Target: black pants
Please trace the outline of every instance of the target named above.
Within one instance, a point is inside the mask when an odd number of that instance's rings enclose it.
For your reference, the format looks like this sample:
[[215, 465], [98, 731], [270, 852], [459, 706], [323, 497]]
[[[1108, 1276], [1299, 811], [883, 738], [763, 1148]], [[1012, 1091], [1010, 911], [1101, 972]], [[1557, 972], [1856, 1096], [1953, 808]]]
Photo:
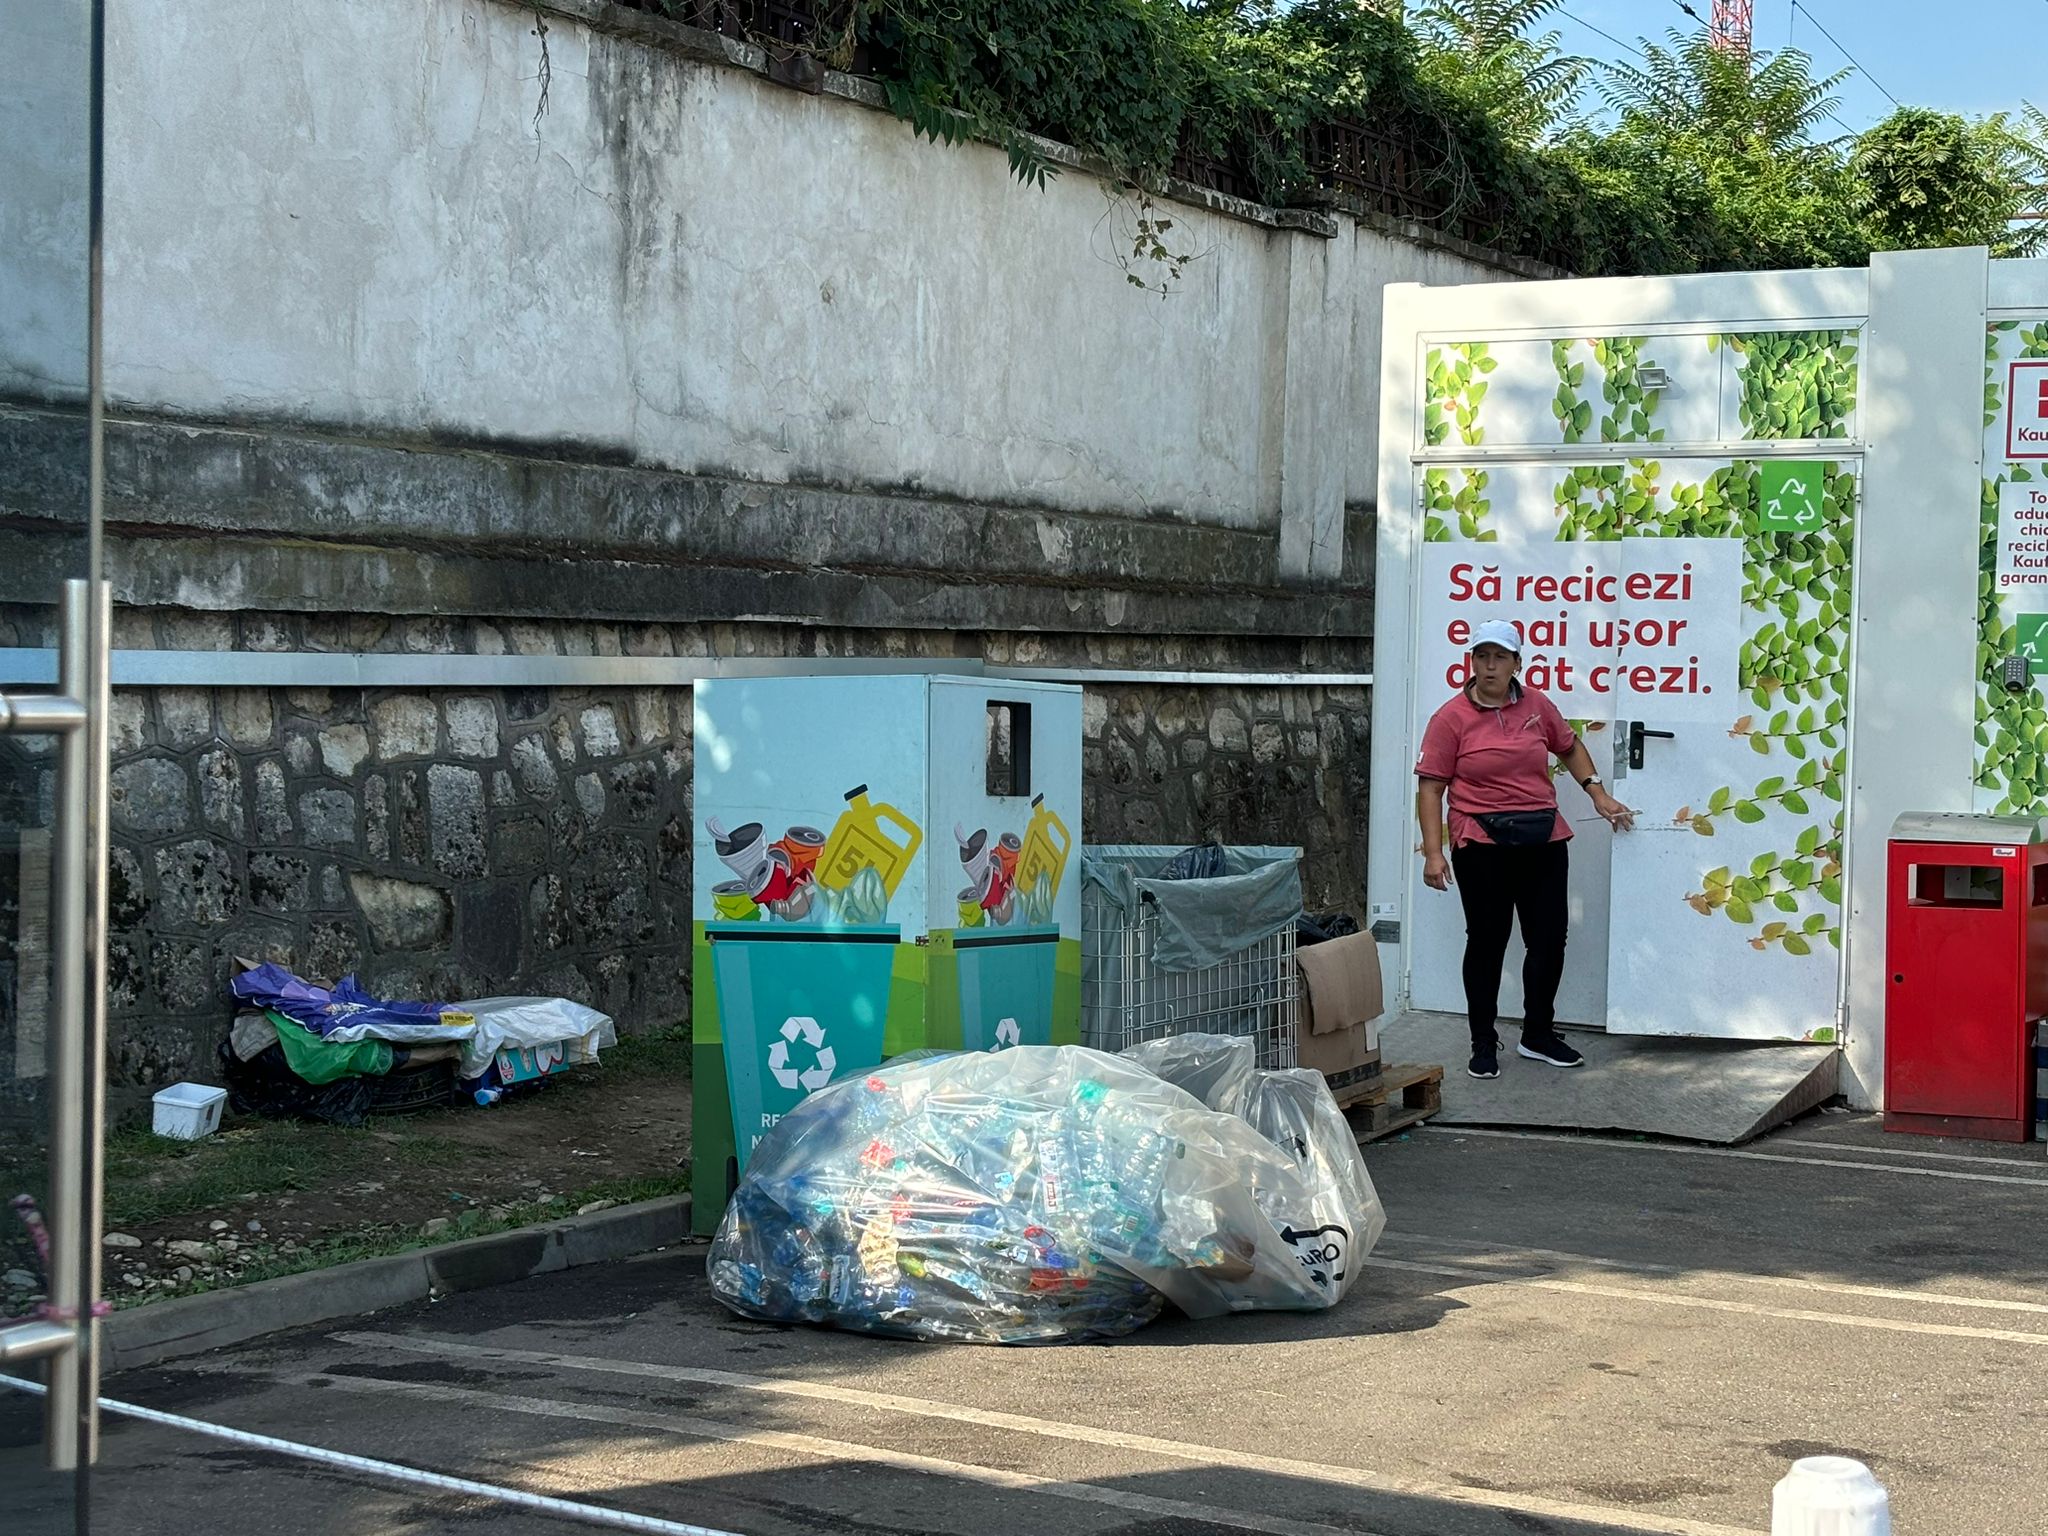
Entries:
[[1524, 1037], [1535, 1041], [1555, 1033], [1554, 1005], [1563, 967], [1568, 921], [1568, 855], [1565, 841], [1522, 847], [1470, 843], [1452, 851], [1453, 872], [1466, 917], [1467, 939], [1462, 971], [1474, 1049], [1495, 1047], [1499, 990], [1505, 954], [1514, 920], [1519, 917], [1524, 945]]

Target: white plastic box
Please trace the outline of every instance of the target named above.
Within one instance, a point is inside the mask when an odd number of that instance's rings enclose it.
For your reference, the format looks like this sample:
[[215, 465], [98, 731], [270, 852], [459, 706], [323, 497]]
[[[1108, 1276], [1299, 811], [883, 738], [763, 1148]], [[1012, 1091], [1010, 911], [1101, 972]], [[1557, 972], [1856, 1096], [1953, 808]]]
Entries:
[[175, 1139], [193, 1140], [209, 1135], [218, 1128], [226, 1098], [225, 1089], [181, 1081], [153, 1095], [153, 1129], [157, 1135]]

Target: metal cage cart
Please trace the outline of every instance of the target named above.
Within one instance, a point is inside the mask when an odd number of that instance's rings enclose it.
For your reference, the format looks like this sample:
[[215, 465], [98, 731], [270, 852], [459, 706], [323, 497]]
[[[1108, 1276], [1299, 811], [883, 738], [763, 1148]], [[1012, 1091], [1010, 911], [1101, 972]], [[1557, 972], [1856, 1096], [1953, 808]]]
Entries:
[[1082, 1043], [1115, 1053], [1141, 1041], [1188, 1033], [1210, 1033], [1253, 1038], [1261, 1068], [1295, 1066], [1300, 981], [1295, 962], [1296, 928], [1303, 911], [1298, 847], [1230, 847], [1187, 850], [1126, 845], [1095, 845], [1082, 848]]

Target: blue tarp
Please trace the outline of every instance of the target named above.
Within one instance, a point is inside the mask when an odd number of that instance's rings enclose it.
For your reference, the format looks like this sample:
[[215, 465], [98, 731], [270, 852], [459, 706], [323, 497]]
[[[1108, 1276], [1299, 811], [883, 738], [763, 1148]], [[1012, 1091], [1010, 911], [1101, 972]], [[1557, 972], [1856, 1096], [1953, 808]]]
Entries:
[[332, 990], [306, 981], [277, 964], [263, 964], [233, 979], [232, 994], [254, 1007], [279, 1012], [320, 1037], [341, 1040], [379, 1039], [407, 1043], [463, 1038], [475, 1029], [475, 1019], [446, 1004], [378, 999], [360, 988], [352, 975], [344, 977]]

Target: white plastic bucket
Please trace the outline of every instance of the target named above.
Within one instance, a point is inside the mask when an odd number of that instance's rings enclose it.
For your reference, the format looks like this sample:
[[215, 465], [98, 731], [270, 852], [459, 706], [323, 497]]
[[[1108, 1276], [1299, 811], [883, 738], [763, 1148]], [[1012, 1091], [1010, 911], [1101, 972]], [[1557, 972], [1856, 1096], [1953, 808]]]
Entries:
[[1887, 1494], [1866, 1465], [1844, 1456], [1822, 1456], [1799, 1459], [1773, 1491], [1771, 1536], [1891, 1536]]
[[225, 1089], [189, 1082], [179, 1082], [153, 1095], [153, 1129], [157, 1135], [175, 1139], [192, 1140], [209, 1135], [218, 1128], [226, 1098]]

